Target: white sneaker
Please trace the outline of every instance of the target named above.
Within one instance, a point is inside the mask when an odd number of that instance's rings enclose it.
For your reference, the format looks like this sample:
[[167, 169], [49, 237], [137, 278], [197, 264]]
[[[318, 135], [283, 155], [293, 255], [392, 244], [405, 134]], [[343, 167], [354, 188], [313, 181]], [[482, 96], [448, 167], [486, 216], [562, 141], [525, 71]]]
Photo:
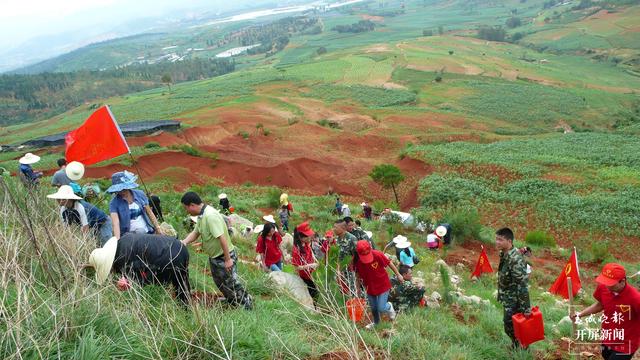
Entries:
[[375, 327], [375, 323], [371, 323], [367, 325], [364, 327], [368, 330], [370, 330], [374, 328]]
[[396, 313], [393, 306], [390, 302], [388, 302], [389, 308], [388, 314], [390, 319], [393, 320], [395, 320], [396, 316]]

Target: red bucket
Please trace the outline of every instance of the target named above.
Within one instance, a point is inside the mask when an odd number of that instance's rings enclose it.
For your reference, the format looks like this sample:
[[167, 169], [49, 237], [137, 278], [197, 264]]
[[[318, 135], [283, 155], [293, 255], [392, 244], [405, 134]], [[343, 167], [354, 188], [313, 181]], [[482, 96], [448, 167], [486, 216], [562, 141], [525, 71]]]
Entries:
[[526, 347], [535, 342], [545, 339], [543, 317], [537, 306], [532, 308], [530, 317], [528, 318], [522, 313], [513, 314], [512, 318], [515, 336], [523, 347]]
[[355, 322], [359, 322], [362, 318], [366, 307], [366, 300], [361, 298], [354, 298], [347, 300], [346, 305], [349, 318]]

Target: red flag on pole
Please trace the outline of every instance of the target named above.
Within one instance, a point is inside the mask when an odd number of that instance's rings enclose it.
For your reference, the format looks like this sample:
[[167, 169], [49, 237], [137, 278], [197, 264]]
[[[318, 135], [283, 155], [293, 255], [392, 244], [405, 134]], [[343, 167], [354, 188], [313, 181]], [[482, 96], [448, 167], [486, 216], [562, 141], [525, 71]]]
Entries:
[[581, 283], [579, 275], [579, 270], [577, 258], [577, 252], [575, 246], [571, 256], [571, 257], [554, 283], [549, 289], [549, 292], [555, 294], [560, 295], [566, 299], [569, 299], [567, 280], [567, 278], [571, 278], [572, 284], [572, 296], [575, 296], [581, 288]]
[[472, 277], [478, 277], [483, 273], [492, 273], [493, 271], [492, 267], [491, 266], [487, 255], [484, 246], [481, 246], [482, 250], [480, 254], [479, 258], [474, 271], [472, 274]]
[[86, 166], [110, 159], [126, 153], [130, 152], [128, 145], [115, 119], [108, 106], [103, 106], [97, 110], [78, 128], [68, 133], [65, 137], [66, 148], [65, 157], [68, 162], [75, 161], [81, 162]]

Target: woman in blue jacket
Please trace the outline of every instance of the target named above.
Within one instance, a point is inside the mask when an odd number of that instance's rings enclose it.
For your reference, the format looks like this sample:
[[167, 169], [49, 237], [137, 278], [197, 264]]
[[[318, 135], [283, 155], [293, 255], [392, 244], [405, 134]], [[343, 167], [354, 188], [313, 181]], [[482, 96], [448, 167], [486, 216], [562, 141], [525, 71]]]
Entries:
[[113, 229], [113, 235], [118, 239], [124, 234], [129, 232], [141, 234], [158, 234], [162, 235], [158, 221], [149, 205], [149, 200], [143, 191], [137, 189], [139, 185], [135, 182], [138, 177], [127, 171], [114, 173], [112, 176], [112, 184], [107, 190], [108, 193], [115, 194], [111, 200], [109, 208]]

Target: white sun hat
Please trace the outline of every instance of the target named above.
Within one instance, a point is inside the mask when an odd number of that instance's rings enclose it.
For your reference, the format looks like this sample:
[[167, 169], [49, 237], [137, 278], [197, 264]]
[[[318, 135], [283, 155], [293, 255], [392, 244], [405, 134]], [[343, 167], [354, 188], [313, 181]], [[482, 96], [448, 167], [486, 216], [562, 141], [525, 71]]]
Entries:
[[408, 240], [407, 237], [406, 237], [402, 235], [398, 235], [392, 239], [393, 243], [396, 244], [409, 241]]
[[365, 233], [369, 238], [370, 239], [372, 239], [373, 235], [373, 232], [369, 231], [364, 231]]
[[227, 194], [226, 193], [222, 193], [218, 195], [219, 200], [220, 199], [224, 199], [227, 198]]
[[366, 204], [366, 202], [363, 202], [360, 204], [363, 208]]
[[347, 208], [350, 206], [348, 204], [344, 204], [343, 203], [342, 208]]
[[108, 240], [102, 248], [98, 248], [92, 251], [89, 257], [89, 263], [95, 270], [96, 280], [100, 285], [106, 280], [112, 268], [116, 253], [118, 240], [116, 237], [113, 237]]
[[441, 225], [436, 228], [435, 233], [440, 237], [442, 237], [446, 235], [447, 233], [447, 231], [446, 227]]
[[257, 225], [253, 230], [253, 233], [256, 233], [257, 234], [262, 232], [264, 228], [264, 225], [262, 224]]
[[67, 185], [64, 185], [59, 188], [58, 188], [57, 192], [53, 194], [47, 195], [47, 198], [53, 199], [68, 200], [81, 200], [82, 198], [74, 194], [74, 192], [71, 186]]
[[403, 249], [407, 248], [411, 246], [411, 242], [407, 241], [399, 243], [398, 242], [395, 246], [398, 248]]
[[36, 162], [40, 161], [40, 157], [34, 154], [30, 153], [26, 153], [24, 156], [19, 159], [19, 163], [27, 165], [36, 163]]
[[65, 172], [68, 178], [73, 181], [77, 181], [81, 179], [83, 177], [85, 170], [84, 166], [81, 162], [73, 161], [68, 164], [67, 164], [65, 168]]
[[262, 217], [263, 219], [264, 220], [270, 223], [275, 224], [276, 222], [273, 216], [273, 215], [269, 214], [271, 215], [266, 215]]

